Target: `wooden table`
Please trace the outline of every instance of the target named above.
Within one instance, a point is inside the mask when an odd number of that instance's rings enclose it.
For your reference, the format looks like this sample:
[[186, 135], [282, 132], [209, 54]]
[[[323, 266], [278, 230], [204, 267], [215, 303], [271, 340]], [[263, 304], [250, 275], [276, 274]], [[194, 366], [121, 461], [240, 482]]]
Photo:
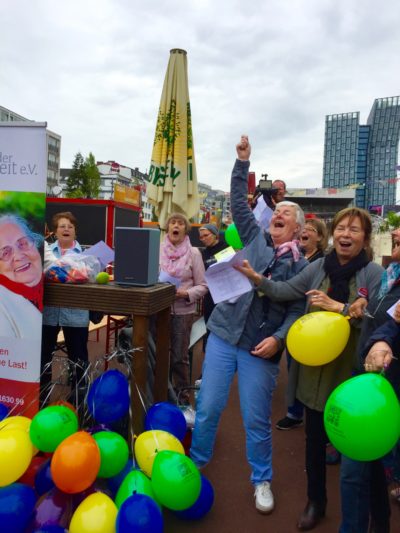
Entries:
[[142, 350], [136, 352], [132, 360], [131, 403], [133, 419], [133, 428], [137, 435], [143, 430], [144, 413], [138, 390], [145, 395], [147, 376], [149, 319], [151, 315], [156, 315], [156, 360], [154, 382], [154, 402], [167, 401], [169, 370], [169, 329], [170, 307], [175, 297], [175, 287], [168, 284], [158, 284], [148, 287], [139, 287], [123, 286], [110, 283], [106, 285], [90, 284], [65, 284], [46, 282], [44, 286], [44, 304], [51, 306], [86, 309], [100, 311], [107, 314], [132, 315], [133, 319], [133, 346]]

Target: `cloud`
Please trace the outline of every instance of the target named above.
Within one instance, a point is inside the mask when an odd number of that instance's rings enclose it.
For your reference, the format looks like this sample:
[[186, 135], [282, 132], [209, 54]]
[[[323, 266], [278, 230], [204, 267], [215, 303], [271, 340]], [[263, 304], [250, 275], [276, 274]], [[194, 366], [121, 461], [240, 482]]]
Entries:
[[29, 118], [48, 122], [48, 128], [62, 135], [62, 166], [70, 166], [78, 149], [86, 154], [91, 150], [98, 160], [114, 159], [125, 165], [146, 170], [149, 166], [157, 113], [170, 49], [180, 47], [188, 51], [189, 85], [198, 180], [228, 191], [230, 173], [235, 156], [235, 144], [244, 130], [249, 134], [253, 146], [252, 167], [258, 178], [266, 171], [272, 177], [285, 179], [290, 186], [321, 186], [325, 115], [359, 110], [364, 124], [375, 98], [395, 95], [399, 93], [398, 54], [400, 43], [398, 27], [400, 8], [396, 0], [387, 0], [384, 10], [370, 0], [365, 0], [361, 7], [357, 0], [293, 0], [289, 2], [257, 0], [243, 4], [238, 1], [181, 0], [140, 2], [136, 0], [100, 0], [52, 2], [48, 0], [22, 1], [3, 0], [0, 6], [2, 24], [0, 47], [2, 99], [1, 105]]

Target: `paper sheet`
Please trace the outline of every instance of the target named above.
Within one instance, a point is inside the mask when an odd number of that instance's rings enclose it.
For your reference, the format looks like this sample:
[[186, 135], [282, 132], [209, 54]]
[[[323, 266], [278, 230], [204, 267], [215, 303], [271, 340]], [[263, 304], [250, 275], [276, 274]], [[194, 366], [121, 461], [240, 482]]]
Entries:
[[273, 213], [273, 211], [266, 203], [262, 195], [257, 199], [257, 204], [253, 211], [253, 213], [258, 223], [258, 225], [266, 231], [268, 231]]
[[181, 280], [168, 274], [168, 273], [162, 270], [161, 270], [159, 274], [159, 278], [158, 281], [162, 283], [169, 283], [173, 285], [178, 289], [181, 284]]
[[233, 256], [229, 256], [210, 266], [205, 274], [206, 279], [209, 290], [213, 299], [214, 303], [219, 303], [224, 301], [236, 299], [243, 294], [247, 293], [253, 289], [249, 280], [245, 275], [233, 268], [233, 265], [241, 264], [246, 257], [243, 249]]
[[115, 254], [113, 249], [108, 246], [104, 241], [100, 241], [92, 246], [86, 249], [82, 253], [82, 255], [92, 255], [98, 258], [104, 269], [110, 262], [114, 261]]
[[387, 314], [393, 318], [394, 318], [394, 314], [395, 308], [400, 301], [399, 299], [395, 304], [394, 304], [387, 310]]

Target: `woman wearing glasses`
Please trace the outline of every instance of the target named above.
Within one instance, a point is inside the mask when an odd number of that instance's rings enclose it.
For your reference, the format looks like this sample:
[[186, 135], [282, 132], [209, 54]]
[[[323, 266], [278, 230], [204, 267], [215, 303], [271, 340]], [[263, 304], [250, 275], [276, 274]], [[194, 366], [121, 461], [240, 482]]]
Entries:
[[[328, 231], [325, 224], [322, 220], [315, 218], [307, 219], [300, 235], [300, 243], [301, 249], [306, 259], [311, 263], [323, 257], [324, 257], [328, 242]], [[303, 425], [303, 405], [299, 400], [294, 399], [292, 404], [288, 406], [287, 412], [285, 417], [279, 420], [276, 424], [276, 428], [283, 431], [294, 429]], [[287, 356], [288, 372], [290, 369], [292, 358], [288, 352]]]
[[[45, 306], [43, 313], [43, 328], [41, 366], [41, 401], [46, 397], [45, 388], [51, 380], [51, 369], [50, 364], [57, 341], [58, 334], [62, 327], [69, 359], [75, 363], [77, 384], [81, 381], [84, 373], [84, 368], [88, 362], [88, 352], [87, 345], [88, 339], [89, 311], [85, 310]], [[76, 238], [77, 220], [71, 212], [61, 212], [55, 214], [52, 219], [51, 226], [57, 240], [50, 245], [50, 249], [56, 258], [82, 252], [82, 248]]]
[[300, 243], [304, 256], [310, 263], [320, 258], [324, 257], [328, 242], [328, 232], [325, 224], [322, 220], [315, 218], [306, 220], [303, 230], [300, 236]]
[[25, 220], [12, 214], [0, 216], [0, 336], [33, 339], [40, 339], [42, 315], [42, 261], [38, 248], [43, 242], [42, 236], [32, 231], [28, 226]]

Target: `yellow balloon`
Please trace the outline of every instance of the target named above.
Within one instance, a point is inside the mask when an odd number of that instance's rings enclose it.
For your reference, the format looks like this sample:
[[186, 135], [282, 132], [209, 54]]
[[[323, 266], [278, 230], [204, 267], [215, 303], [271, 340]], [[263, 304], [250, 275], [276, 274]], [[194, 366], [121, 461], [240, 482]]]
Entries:
[[344, 349], [348, 341], [350, 333], [350, 326], [348, 320], [343, 316], [337, 313], [325, 311], [320, 311], [307, 314], [301, 317], [291, 325], [287, 337], [287, 344], [288, 350], [293, 358], [305, 365], [314, 366], [318, 366], [326, 364], [330, 362], [340, 355]]
[[75, 511], [72, 517], [69, 528], [69, 533], [115, 533], [116, 529], [116, 521], [118, 510], [115, 504], [111, 498], [105, 494], [98, 492], [90, 495], [82, 501]]
[[168, 450], [177, 452], [183, 454], [185, 453], [183, 445], [175, 436], [168, 432], [161, 430], [150, 430], [141, 433], [135, 442], [134, 450], [136, 459], [142, 471], [149, 477], [151, 477], [154, 460], [159, 451]]
[[[25, 431], [29, 434], [30, 425], [32, 420], [30, 418], [23, 416], [12, 416], [8, 417], [0, 422], [0, 431], [2, 430], [17, 429], [21, 429]], [[36, 455], [39, 451], [32, 443], [32, 455]]]
[[23, 416], [12, 416], [4, 419], [0, 422], [0, 430], [5, 429], [22, 429], [29, 432], [29, 428], [31, 423], [31, 419], [27, 417]]
[[24, 474], [30, 464], [32, 457], [32, 445], [28, 434], [25, 430], [19, 429], [8, 429], [0, 431], [0, 487], [6, 486], [14, 482]]

